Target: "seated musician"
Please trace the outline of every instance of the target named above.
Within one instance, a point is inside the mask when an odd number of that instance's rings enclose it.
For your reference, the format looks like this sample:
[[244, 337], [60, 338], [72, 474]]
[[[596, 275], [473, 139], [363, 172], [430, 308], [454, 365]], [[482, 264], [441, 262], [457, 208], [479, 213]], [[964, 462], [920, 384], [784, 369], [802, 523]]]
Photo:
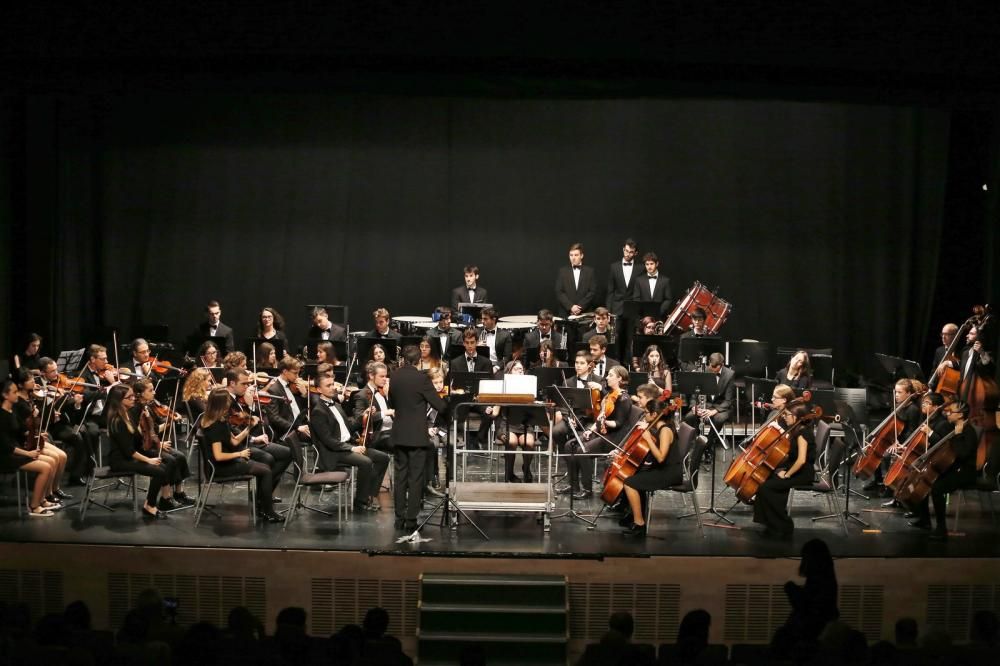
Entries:
[[[753, 507], [753, 521], [765, 525], [764, 535], [780, 538], [790, 537], [795, 526], [787, 511], [788, 495], [791, 488], [811, 486], [814, 476], [815, 444], [812, 425], [808, 425], [799, 431], [790, 447], [788, 455], [758, 488]], [[790, 428], [801, 418], [809, 413], [809, 408], [802, 404], [793, 404], [783, 411], [779, 418], [783, 423], [785, 429]]]
[[[54, 515], [52, 509], [62, 506], [58, 501], [50, 501], [45, 497], [52, 494], [52, 484], [57, 472], [57, 462], [37, 447], [28, 450], [25, 436], [26, 426], [15, 413], [15, 406], [19, 400], [17, 384], [7, 379], [3, 384], [0, 414], [0, 473], [10, 473], [20, 469], [36, 475], [29, 505], [29, 516], [34, 517], [50, 517]], [[29, 370], [22, 365], [23, 370]]]
[[796, 389], [809, 389], [812, 385], [812, 369], [808, 353], [801, 349], [791, 356], [786, 366], [776, 373], [775, 380], [780, 384], [784, 384]]
[[168, 473], [167, 482], [163, 484], [157, 506], [160, 511], [168, 511], [182, 505], [189, 506], [194, 504], [193, 499], [189, 498], [183, 490], [183, 481], [190, 476], [187, 457], [176, 449], [169, 438], [171, 422], [158, 416], [153, 409], [155, 399], [153, 382], [148, 379], [142, 379], [133, 384], [135, 403], [130, 411], [130, 416], [133, 423], [140, 425], [144, 410], [154, 429], [151, 439]]
[[[196, 345], [199, 341], [203, 341], [209, 337], [220, 337], [225, 338], [224, 349], [225, 354], [235, 349], [234, 336], [232, 328], [221, 322], [221, 306], [218, 301], [212, 300], [207, 305], [205, 311], [205, 320], [199, 326], [192, 337]], [[188, 349], [193, 348], [193, 345]]]
[[672, 389], [672, 377], [671, 372], [660, 349], [657, 345], [650, 345], [645, 350], [636, 368], [636, 372], [646, 373], [650, 382], [662, 389]]
[[333, 366], [338, 366], [344, 364], [337, 356], [335, 347], [332, 342], [326, 341], [316, 344], [316, 352], [317, 364], [329, 364]]
[[220, 367], [219, 350], [217, 346], [212, 341], [205, 341], [199, 348], [197, 352], [199, 367], [209, 368]]
[[147, 495], [142, 510], [143, 519], [167, 519], [167, 514], [159, 510], [157, 506], [161, 488], [169, 483], [169, 472], [166, 465], [157, 455], [155, 451], [146, 451], [143, 445], [143, 438], [138, 424], [132, 420], [131, 411], [136, 401], [136, 396], [132, 386], [118, 384], [110, 389], [105, 409], [107, 417], [109, 439], [111, 444], [108, 455], [108, 463], [112, 472], [128, 472], [148, 477]]
[[256, 353], [257, 367], [260, 369], [276, 369], [278, 366], [278, 361], [276, 353], [276, 348], [270, 342], [263, 342], [257, 345]]
[[614, 335], [614, 330], [610, 325], [611, 312], [606, 308], [601, 306], [595, 309], [594, 314], [594, 326], [585, 332], [582, 337], [582, 342], [587, 342], [596, 335], [601, 335], [610, 341]]
[[187, 406], [192, 422], [205, 411], [208, 397], [214, 383], [211, 373], [207, 368], [196, 368], [189, 373], [185, 381], [182, 391], [182, 399]]
[[676, 438], [672, 418], [662, 418], [650, 427], [650, 424], [663, 407], [655, 401], [661, 394], [661, 388], [651, 383], [640, 386], [636, 391], [636, 398], [639, 406], [643, 409], [644, 417], [639, 420], [637, 428], [646, 431], [642, 434], [653, 460], [651, 465], [640, 467], [635, 474], [625, 480], [624, 491], [631, 514], [620, 521], [627, 529], [622, 533], [626, 536], [646, 536], [645, 512], [647, 493], [677, 485], [683, 482], [683, 459], [678, 448], [672, 446]]
[[[505, 461], [505, 482], [521, 482], [522, 478], [517, 477], [514, 472], [516, 450], [519, 446], [524, 451], [535, 451], [535, 439], [532, 427], [530, 410], [522, 407], [500, 407], [492, 406], [487, 409], [487, 416], [497, 416], [496, 441], [506, 448]], [[535, 456], [522, 454], [523, 483], [533, 483], [532, 462]], [[505, 366], [504, 374], [524, 375], [523, 363], [514, 359]]]
[[307, 344], [313, 344], [320, 341], [347, 341], [346, 330], [343, 326], [332, 322], [326, 309], [322, 307], [317, 307], [312, 310], [311, 316], [313, 324], [307, 334]]
[[373, 312], [374, 328], [366, 334], [365, 338], [399, 340], [403, 336], [397, 331], [390, 329], [391, 317], [389, 311], [385, 308], [378, 308]]
[[[564, 416], [557, 412], [556, 422], [553, 427], [551, 435], [553, 445], [562, 453], [569, 454], [571, 446], [578, 446], [576, 453], [585, 453], [579, 447], [571, 429], [575, 427], [574, 421], [578, 420], [580, 430], [585, 431], [595, 423], [593, 415], [582, 415], [578, 417]], [[582, 351], [577, 353], [574, 364], [576, 375], [564, 381], [564, 388], [585, 388], [594, 391], [604, 390], [601, 378], [593, 374], [590, 354]], [[569, 484], [557, 489], [558, 494], [573, 494], [574, 498], [583, 499], [591, 497], [591, 478], [581, 479], [580, 474], [581, 465], [572, 463], [574, 459], [569, 459], [568, 468]], [[592, 463], [585, 468], [593, 471]]]
[[[942, 410], [946, 419], [946, 425], [924, 426], [928, 431], [928, 450], [953, 430], [957, 434], [951, 438], [950, 444], [955, 454], [955, 461], [933, 483], [929, 497], [925, 497], [919, 505], [913, 508], [917, 518], [909, 524], [913, 526], [926, 529], [931, 529], [929, 502], [933, 499], [935, 518], [935, 527], [928, 537], [933, 540], [945, 540], [948, 534], [946, 523], [947, 495], [957, 490], [974, 487], [976, 482], [976, 456], [979, 438], [969, 420], [970, 408], [967, 403], [959, 401], [944, 406]], [[939, 395], [931, 393], [926, 397], [935, 403], [942, 402]]]
[[589, 342], [589, 346], [594, 375], [595, 374], [603, 379], [611, 368], [622, 365], [617, 360], [606, 356], [608, 342], [606, 337], [602, 335], [596, 335], [591, 338]]
[[489, 350], [489, 356], [493, 371], [496, 375], [513, 357], [513, 344], [511, 332], [497, 327], [499, 314], [495, 308], [487, 308], [482, 311], [482, 341]]
[[307, 404], [308, 390], [304, 381], [299, 376], [302, 366], [301, 361], [292, 357], [285, 357], [279, 363], [280, 373], [265, 389], [265, 394], [280, 397], [262, 406], [277, 439], [284, 441], [291, 439], [302, 441], [309, 441], [310, 431], [307, 421]]
[[[258, 512], [263, 523], [283, 523], [283, 519], [273, 509], [274, 473], [268, 464], [253, 459], [254, 448], [249, 442], [253, 428], [258, 425], [256, 416], [251, 417], [248, 425], [237, 428], [235, 432], [227, 421], [232, 405], [232, 395], [227, 388], [217, 387], [210, 393], [201, 425], [205, 450], [204, 454], [210, 458], [220, 476], [251, 475], [256, 479], [256, 497]], [[231, 385], [237, 384], [240, 380], [235, 377]], [[239, 371], [234, 371], [234, 375], [239, 375]]]
[[134, 378], [139, 379], [149, 376], [151, 372], [152, 359], [150, 353], [150, 347], [147, 341], [142, 338], [137, 338], [130, 343], [131, 357], [128, 367]]
[[478, 267], [474, 265], [466, 265], [464, 268], [464, 285], [454, 288], [451, 293], [451, 307], [453, 312], [459, 312], [459, 303], [488, 303], [488, 295], [486, 289], [478, 285], [479, 273]]
[[349, 417], [335, 400], [336, 390], [332, 376], [324, 375], [316, 378], [321, 402], [312, 410], [311, 427], [313, 440], [318, 450], [321, 468], [326, 471], [334, 471], [343, 466], [355, 467], [357, 471], [356, 495], [354, 499], [355, 511], [379, 511], [378, 492], [390, 460], [389, 455], [371, 447], [369, 441], [362, 445], [357, 436], [366, 414], [370, 420], [377, 415], [377, 406], [365, 407], [359, 417]]
[[[627, 369], [619, 365], [611, 368], [606, 378], [607, 390], [600, 399], [601, 412], [596, 419], [582, 434], [586, 454], [610, 452], [624, 434], [623, 429], [627, 422], [632, 403], [627, 391], [629, 377]], [[575, 459], [582, 492], [577, 498], [588, 498], [595, 467], [594, 458], [588, 456]], [[574, 466], [570, 459], [570, 467]]]
[[643, 335], [655, 335], [658, 322], [653, 316], [646, 316], [640, 320], [639, 326], [637, 328], [641, 333]]
[[24, 350], [22, 354], [15, 354], [13, 357], [11, 367], [15, 369], [22, 368], [35, 371], [40, 370], [39, 363], [40, 357], [40, 348], [44, 338], [36, 333], [28, 333], [21, 348]]
[[360, 424], [365, 413], [370, 407], [374, 406], [375, 410], [367, 420], [369, 431], [366, 440], [366, 447], [387, 452], [391, 450], [390, 438], [395, 410], [390, 407], [387, 400], [388, 390], [388, 368], [383, 362], [370, 362], [366, 365], [367, 385], [354, 394], [353, 415], [356, 422]]
[[[425, 477], [428, 481], [425, 491], [429, 495], [437, 497], [441, 496], [442, 479], [451, 479], [451, 447], [448, 440], [448, 431], [449, 423], [446, 415], [429, 406], [427, 416], [428, 437], [432, 447], [433, 453], [427, 456], [427, 467], [425, 473]], [[431, 380], [435, 391], [443, 398], [447, 399], [447, 390], [445, 386], [445, 376], [440, 368], [431, 368], [426, 371]], [[445, 469], [441, 470], [440, 459], [444, 450]]]
[[[26, 371], [20, 372], [15, 377], [23, 399], [17, 408], [22, 422], [26, 421], [28, 415], [31, 411], [30, 397], [38, 384], [47, 389], [45, 415], [48, 437], [44, 449], [45, 453], [57, 461], [59, 476], [53, 480], [53, 494], [59, 499], [70, 499], [70, 495], [61, 489], [63, 471], [70, 468], [72, 477], [79, 478], [85, 475], [90, 466], [90, 457], [94, 452], [69, 420], [68, 411], [73, 408], [80, 409], [84, 396], [82, 392], [68, 392], [57, 388], [60, 378], [56, 362], [49, 357], [42, 357], [39, 361], [41, 375], [37, 383], [32, 374]], [[61, 443], [62, 447], [55, 446], [55, 442]], [[65, 409], [68, 415], [62, 414]]]
[[[280, 342], [287, 356], [288, 341], [284, 331], [285, 323], [283, 318], [277, 310], [272, 307], [268, 306], [261, 309], [259, 316], [257, 330], [257, 337], [267, 340]], [[258, 362], [261, 360], [258, 356]]]
[[[917, 393], [923, 392], [926, 388], [920, 381], [904, 378], [897, 381], [894, 387], [893, 402], [893, 409], [909, 400], [909, 403], [898, 412], [896, 419], [903, 423], [903, 427], [892, 450], [896, 453], [901, 452], [901, 446], [906, 440], [922, 422], [920, 408], [911, 398]], [[892, 491], [884, 488], [882, 483], [884, 476], [892, 462], [892, 457], [888, 451], [875, 471], [871, 480], [863, 486], [863, 490], [870, 492], [880, 491], [887, 497], [892, 497]], [[898, 502], [894, 499], [885, 503], [885, 507], [899, 507]]]
[[87, 362], [80, 376], [85, 385], [82, 402], [75, 400], [71, 403], [67, 403], [64, 413], [69, 421], [78, 431], [84, 445], [83, 449], [88, 452], [83, 462], [79, 458], [70, 468], [68, 486], [84, 485], [93, 465], [93, 456], [100, 445], [100, 430], [105, 424], [103, 411], [107, 390], [118, 381], [116, 374], [108, 364], [107, 348], [92, 343], [87, 349]]
[[709, 419], [720, 432], [726, 421], [728, 421], [735, 396], [735, 375], [734, 371], [724, 366], [725, 358], [722, 353], [716, 352], [709, 355], [707, 370], [716, 375], [716, 385], [710, 394], [710, 398], [704, 408], [697, 406], [689, 412], [684, 421], [693, 427], [698, 428], [702, 420]]
[[247, 358], [243, 352], [237, 351], [226, 354], [222, 361], [222, 367], [225, 372], [234, 369], [248, 369]]
[[549, 340], [555, 349], [565, 349], [565, 341], [563, 335], [559, 332], [553, 330], [554, 316], [550, 310], [543, 309], [538, 312], [536, 322], [536, 328], [528, 332], [525, 336], [523, 344], [525, 348], [536, 348], [540, 347], [541, 342]]
[[493, 365], [489, 358], [478, 354], [477, 349], [478, 341], [476, 331], [472, 327], [464, 330], [462, 342], [465, 352], [463, 356], [454, 359], [451, 364], [452, 371], [469, 372], [484, 372], [493, 374]]
[[[258, 421], [250, 430], [248, 445], [251, 451], [251, 460], [267, 465], [271, 470], [275, 490], [279, 486], [283, 474], [292, 461], [292, 452], [288, 446], [270, 441], [269, 435], [264, 429], [264, 424]], [[259, 418], [249, 406], [253, 401], [252, 391], [249, 391], [251, 384], [249, 371], [237, 368], [226, 372], [226, 389], [230, 396], [231, 411]], [[234, 436], [242, 430], [242, 426], [232, 426]], [[280, 502], [276, 496], [274, 502]]]
[[[417, 366], [418, 370], [426, 371], [431, 370], [440, 370], [443, 375], [447, 375], [449, 366], [446, 360], [441, 359], [440, 354], [435, 351], [435, 344], [437, 341], [425, 335], [419, 342], [420, 359]], [[441, 348], [437, 347], [438, 351]]]
[[566, 363], [558, 359], [551, 340], [543, 340], [539, 346], [539, 358], [534, 367], [566, 367]]
[[445, 360], [450, 360], [452, 348], [460, 346], [462, 342], [461, 332], [457, 329], [451, 328], [452, 316], [452, 310], [446, 306], [438, 306], [435, 310], [435, 315], [437, 318], [437, 325], [428, 330], [427, 337], [437, 341], [437, 349], [440, 353], [440, 357]]
[[369, 351], [368, 358], [364, 360], [367, 362], [376, 362], [386, 364], [388, 367], [387, 353], [385, 347], [382, 345], [377, 343], [372, 345]]
[[693, 337], [705, 337], [711, 335], [706, 324], [707, 316], [703, 308], [697, 307], [690, 313], [691, 321], [691, 326], [690, 330], [683, 333], [680, 337], [684, 338]]

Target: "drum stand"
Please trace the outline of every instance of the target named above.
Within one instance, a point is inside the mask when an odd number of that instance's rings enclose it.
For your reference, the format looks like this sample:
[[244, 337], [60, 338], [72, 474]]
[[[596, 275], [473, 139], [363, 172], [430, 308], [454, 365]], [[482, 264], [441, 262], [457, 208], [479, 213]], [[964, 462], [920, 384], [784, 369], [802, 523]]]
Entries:
[[[700, 512], [702, 514], [711, 514], [717, 517], [716, 522], [720, 521], [724, 521], [732, 525], [736, 524], [725, 516], [732, 508], [725, 511], [719, 511], [716, 507], [715, 503], [716, 497], [716, 448], [714, 444], [711, 448], [712, 454], [711, 464], [710, 499], [710, 506]], [[721, 443], [724, 449], [726, 448], [721, 434], [711, 418], [702, 418], [703, 422], [707, 422], [711, 430], [714, 434], [717, 442]], [[677, 517], [680, 519], [699, 515], [695, 513], [690, 513]], [[699, 466], [702, 461], [698, 461]]]
[[[844, 485], [844, 508], [840, 515], [836, 514], [829, 514], [812, 518], [813, 522], [834, 518], [845, 520], [852, 520], [856, 522], [864, 528], [868, 528], [870, 525], [859, 517], [859, 513], [849, 511], [849, 504], [852, 491], [851, 486], [851, 471], [853, 459], [859, 455], [861, 450], [860, 441], [852, 426], [845, 421], [843, 425], [845, 434], [849, 431], [854, 439], [855, 450], [853, 454], [845, 456], [845, 460], [841, 463], [842, 467], [846, 462], [846, 481]], [[829, 492], [837, 492], [835, 488]]]

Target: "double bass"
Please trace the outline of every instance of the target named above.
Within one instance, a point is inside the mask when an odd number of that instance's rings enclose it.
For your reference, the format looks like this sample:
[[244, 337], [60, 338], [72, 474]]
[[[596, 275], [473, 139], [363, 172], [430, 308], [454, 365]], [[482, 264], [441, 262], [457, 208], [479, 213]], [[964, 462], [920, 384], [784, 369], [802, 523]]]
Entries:
[[[997, 445], [1000, 415], [1000, 389], [995, 378], [987, 373], [981, 373], [976, 370], [981, 358], [981, 352], [973, 350], [969, 352], [972, 359], [972, 366], [959, 387], [958, 398], [970, 406], [969, 422], [978, 428], [979, 434], [976, 459], [976, 470], [982, 470], [990, 454], [991, 448]], [[981, 344], [982, 332], [992, 318], [991, 308], [987, 305], [973, 307], [973, 315], [970, 319], [977, 329], [977, 341]]]

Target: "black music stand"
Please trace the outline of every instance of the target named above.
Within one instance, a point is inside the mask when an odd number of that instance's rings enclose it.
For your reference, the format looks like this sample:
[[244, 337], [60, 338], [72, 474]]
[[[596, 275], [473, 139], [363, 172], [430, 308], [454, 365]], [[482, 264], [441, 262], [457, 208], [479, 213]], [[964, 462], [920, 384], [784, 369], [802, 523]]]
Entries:
[[873, 354], [877, 360], [879, 365], [886, 373], [892, 384], [902, 378], [913, 379], [924, 381], [925, 374], [919, 364], [911, 360], [879, 353]]
[[[647, 316], [651, 316], [658, 320], [662, 319], [664, 315], [661, 311], [661, 301], [624, 300], [623, 305], [623, 316], [629, 320], [637, 322]], [[632, 279], [636, 279], [635, 274]]]
[[[577, 411], [584, 411], [592, 409], [592, 397], [589, 389], [572, 388], [553, 385], [546, 390], [546, 394], [552, 403], [566, 408], [568, 412], [566, 417], [569, 430], [576, 442], [576, 446], [570, 446], [570, 462], [575, 467], [576, 450], [578, 445], [581, 451], [586, 451], [578, 431], [583, 429], [577, 416]], [[561, 514], [551, 516], [552, 519], [567, 517], [582, 521], [592, 528], [596, 526], [597, 516], [592, 521], [575, 510], [572, 489], [569, 494], [569, 509]]]
[[[844, 507], [840, 515], [836, 514], [828, 514], [812, 518], [813, 522], [833, 518], [840, 519], [844, 521], [853, 520], [864, 528], [869, 528], [870, 524], [860, 518], [858, 512], [851, 512], [849, 504], [852, 492], [865, 500], [869, 498], [851, 489], [851, 475], [852, 460], [860, 454], [862, 449], [861, 443], [865, 437], [866, 412], [858, 412], [851, 406], [859, 403], [866, 404], [867, 389], [861, 389], [838, 389], [834, 391], [833, 406], [833, 413], [840, 417], [840, 421], [845, 439], [848, 444], [846, 454], [841, 464], [846, 466], [846, 481], [844, 485]], [[861, 428], [862, 436], [858, 436], [856, 428]], [[853, 447], [848, 437], [848, 432], [853, 440]], [[836, 486], [831, 488], [830, 492], [837, 492]], [[833, 481], [833, 474], [831, 474], [831, 487]], [[847, 391], [854, 393], [843, 393]]]
[[714, 336], [691, 336], [678, 338], [678, 352], [679, 360], [683, 367], [694, 367], [703, 363], [707, 367], [707, 358], [713, 353], [720, 353], [724, 355], [726, 350], [726, 342], [721, 338]]
[[538, 378], [537, 386], [538, 390], [538, 396], [540, 397], [544, 395], [545, 390], [552, 386], [560, 385], [564, 382], [566, 373], [569, 368], [561, 367], [552, 367], [538, 366], [529, 370], [528, 374], [532, 374]]
[[738, 341], [731, 341], [727, 344], [729, 350], [727, 364], [736, 373], [736, 377], [753, 377], [768, 376], [767, 364], [770, 354], [770, 345], [766, 342], [740, 340]]
[[82, 365], [85, 352], [85, 349], [69, 350], [59, 352], [56, 362], [58, 372], [72, 378], [76, 376]]
[[[679, 372], [673, 378], [674, 392], [686, 395], [715, 395], [713, 391], [717, 388], [717, 374], [709, 372]], [[724, 449], [728, 448], [723, 437], [712, 420], [703, 418], [700, 422], [707, 423], [717, 439], [712, 442], [711, 453], [711, 466], [710, 505], [700, 513], [716, 515], [717, 519], [733, 524], [733, 522], [726, 517], [724, 512], [720, 512], [715, 506], [716, 468], [717, 454], [715, 450], [714, 441], [721, 443]], [[693, 516], [697, 514], [687, 514], [679, 518]], [[706, 338], [693, 338], [699, 340], [703, 340]], [[698, 465], [702, 461], [696, 461]]]
[[467, 395], [474, 396], [478, 394], [479, 384], [480, 380], [487, 380], [492, 378], [492, 373], [486, 372], [474, 372], [460, 371], [452, 369], [449, 373], [448, 378], [448, 382], [452, 389], [463, 389]]

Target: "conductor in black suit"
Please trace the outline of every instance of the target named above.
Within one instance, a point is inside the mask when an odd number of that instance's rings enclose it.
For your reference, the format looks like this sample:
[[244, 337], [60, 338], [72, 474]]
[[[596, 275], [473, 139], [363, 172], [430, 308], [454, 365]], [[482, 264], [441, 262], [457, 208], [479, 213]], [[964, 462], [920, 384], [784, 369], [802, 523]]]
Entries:
[[488, 295], [486, 289], [478, 285], [479, 273], [478, 267], [474, 265], [466, 265], [464, 268], [464, 285], [454, 288], [451, 293], [451, 305], [453, 312], [459, 311], [459, 303], [488, 303]]
[[715, 387], [704, 387], [704, 392], [710, 396], [704, 409], [696, 407], [689, 412], [684, 421], [693, 427], [698, 427], [700, 420], [709, 418], [717, 429], [721, 429], [729, 418], [735, 397], [735, 375], [734, 371], [724, 366], [725, 359], [723, 354], [716, 352], [709, 355], [707, 370], [716, 375]]
[[635, 279], [640, 301], [659, 303], [659, 311], [661, 316], [666, 314], [671, 304], [671, 294], [669, 278], [658, 271], [659, 261], [657, 255], [652, 252], [647, 252], [643, 258], [645, 273]]
[[192, 348], [196, 348], [206, 339], [210, 337], [220, 337], [225, 338], [225, 352], [229, 353], [235, 350], [234, 337], [232, 328], [221, 322], [221, 307], [218, 301], [212, 300], [206, 305], [206, 320], [200, 324], [191, 343]]
[[574, 243], [569, 250], [570, 266], [562, 266], [559, 270], [555, 285], [555, 294], [558, 301], [561, 316], [576, 315], [592, 310], [596, 301], [596, 278], [593, 268], [583, 265], [584, 253], [582, 244]]
[[329, 375], [322, 375], [316, 379], [319, 392], [319, 401], [311, 412], [310, 423], [312, 437], [318, 449], [321, 468], [326, 471], [334, 471], [340, 466], [349, 466], [357, 468], [357, 485], [354, 507], [357, 511], [379, 511], [377, 496], [379, 487], [389, 463], [389, 454], [361, 445], [356, 441], [361, 425], [357, 419], [348, 416], [335, 398], [336, 392], [333, 378]]
[[395, 420], [391, 436], [394, 453], [394, 499], [397, 529], [412, 530], [416, 529], [416, 518], [422, 502], [423, 491], [425, 486], [426, 459], [431, 445], [428, 435], [427, 422], [428, 407], [444, 412], [448, 405], [436, 392], [429, 376], [415, 367], [420, 359], [419, 348], [408, 344], [403, 351], [405, 366], [394, 372], [390, 386], [390, 399], [395, 407]]

